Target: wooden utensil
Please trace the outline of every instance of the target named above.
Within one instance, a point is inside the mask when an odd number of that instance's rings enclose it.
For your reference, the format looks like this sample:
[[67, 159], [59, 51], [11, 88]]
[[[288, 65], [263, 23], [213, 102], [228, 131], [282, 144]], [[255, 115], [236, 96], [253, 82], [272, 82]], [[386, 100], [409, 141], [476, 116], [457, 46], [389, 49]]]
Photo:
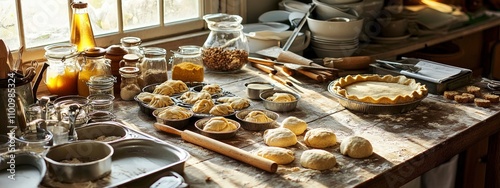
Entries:
[[334, 58], [330, 58], [328, 57], [317, 60], [322, 61], [324, 66], [326, 67], [330, 67], [344, 70], [348, 70], [367, 69], [369, 66], [369, 64], [374, 63], [374, 59], [369, 56], [351, 56], [353, 57]]
[[277, 172], [277, 164], [273, 161], [250, 153], [244, 150], [210, 138], [193, 132], [188, 130], [181, 131], [167, 125], [159, 123], [154, 123], [155, 128], [164, 132], [181, 136], [182, 139], [186, 141], [216, 152], [248, 164], [263, 170], [273, 173]]
[[[284, 62], [276, 61], [265, 59], [254, 57], [248, 57], [248, 61], [252, 62], [253, 63], [265, 65], [267, 66], [282, 65], [294, 70], [299, 69], [306, 69], [325, 70], [330, 70], [334, 71], [338, 69], [334, 68], [319, 66], [314, 66], [299, 64], [290, 63]], [[306, 64], [308, 63], [303, 63]]]
[[8, 78], [8, 74], [10, 71], [10, 67], [8, 63], [9, 53], [8, 47], [7, 47], [2, 39], [0, 39], [0, 79], [4, 79]]

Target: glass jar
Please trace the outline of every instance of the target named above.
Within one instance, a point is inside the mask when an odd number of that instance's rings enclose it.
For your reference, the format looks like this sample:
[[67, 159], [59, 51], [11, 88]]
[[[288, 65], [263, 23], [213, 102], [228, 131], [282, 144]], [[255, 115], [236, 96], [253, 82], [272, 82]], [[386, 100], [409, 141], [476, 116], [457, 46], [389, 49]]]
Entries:
[[127, 54], [123, 56], [123, 60], [119, 62], [120, 67], [138, 67], [139, 65], [139, 61], [140, 57], [135, 54]]
[[203, 59], [203, 63], [207, 71], [216, 72], [234, 72], [240, 70], [247, 63], [249, 48], [248, 41], [242, 30], [244, 28], [241, 24], [242, 18], [237, 15], [231, 15], [219, 13], [220, 14], [209, 14], [204, 16], [203, 18], [207, 23], [208, 27], [211, 31], [206, 40], [203, 46], [203, 51], [202, 55]]
[[123, 67], [119, 69], [120, 75], [121, 73], [120, 95], [121, 99], [124, 100], [133, 100], [135, 96], [141, 92], [141, 90], [137, 80], [139, 69], [136, 67]]
[[115, 98], [113, 95], [107, 94], [92, 94], [87, 97], [90, 105], [90, 109], [89, 112], [98, 111], [105, 111], [112, 112], [113, 110], [113, 102]]
[[139, 66], [141, 74], [140, 78], [138, 79], [140, 84], [141, 88], [145, 86], [157, 83], [161, 83], [168, 80], [167, 67], [166, 55], [167, 53], [165, 49], [156, 47], [148, 47], [144, 49], [144, 56], [142, 59], [141, 65]]
[[81, 107], [76, 117], [75, 124], [76, 128], [85, 124], [89, 109], [89, 103], [86, 97], [84, 97], [76, 95], [70, 95], [68, 96], [60, 97], [54, 100], [53, 105], [54, 103], [54, 108], [56, 112], [58, 121], [61, 121], [66, 123], [69, 125], [70, 110], [70, 106], [75, 104]]
[[128, 53], [129, 54], [135, 54], [141, 58], [143, 57], [143, 52], [140, 46], [140, 45], [142, 42], [142, 40], [140, 38], [136, 37], [122, 37], [120, 41], [121, 45]]
[[48, 91], [52, 94], [62, 96], [70, 95], [74, 95], [78, 93], [77, 84], [78, 80], [78, 76], [80, 69], [77, 58], [78, 55], [76, 45], [71, 44], [67, 43], [68, 44], [58, 44], [50, 45], [45, 47], [45, 57], [47, 61], [48, 66], [45, 73], [45, 77], [44, 81], [47, 87]]
[[101, 94], [105, 94], [114, 95], [114, 91], [113, 88], [114, 84], [116, 81], [116, 77], [107, 75], [99, 75], [97, 76], [91, 76], [91, 77], [87, 83], [89, 92], [89, 95]]
[[111, 75], [111, 67], [109, 59], [104, 58], [106, 51], [105, 49], [98, 47], [93, 48], [86, 49], [83, 55], [84, 59], [81, 70], [78, 77], [78, 95], [86, 97], [89, 95], [89, 88], [87, 84], [91, 77], [100, 75], [109, 76]]
[[172, 66], [172, 80], [180, 80], [186, 82], [203, 82], [204, 78], [204, 73], [203, 60], [201, 56], [201, 47], [197, 46], [190, 45], [188, 46], [180, 46], [178, 51], [172, 51], [173, 55], [171, 57], [170, 62]]

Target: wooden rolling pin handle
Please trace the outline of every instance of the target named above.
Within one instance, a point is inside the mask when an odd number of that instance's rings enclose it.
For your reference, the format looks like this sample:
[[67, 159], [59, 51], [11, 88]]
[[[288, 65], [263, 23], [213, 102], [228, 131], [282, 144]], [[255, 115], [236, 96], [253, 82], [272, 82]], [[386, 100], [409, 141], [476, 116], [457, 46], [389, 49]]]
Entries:
[[296, 64], [303, 65], [311, 65], [313, 61], [303, 57], [299, 55], [289, 51], [282, 51], [278, 56], [276, 60], [280, 62], [284, 62]]
[[293, 83], [289, 81], [286, 81], [279, 77], [273, 74], [269, 74], [270, 77], [275, 80], [284, 85], [289, 86], [293, 86]]
[[279, 69], [280, 67], [282, 71], [286, 74], [290, 76], [293, 76], [294, 74], [294, 70], [284, 66], [279, 66]]
[[273, 68], [263, 65], [259, 64], [251, 63], [253, 67], [254, 67], [264, 72], [269, 74], [273, 74], [273, 75], [277, 73], [277, 72], [278, 71]]
[[271, 67], [275, 65], [275, 63], [273, 61], [265, 59], [253, 57], [248, 57], [248, 61], [252, 63], [259, 64]]
[[353, 57], [335, 58], [325, 58], [324, 57], [323, 62], [326, 67], [331, 67], [346, 70], [366, 69], [369, 68], [369, 64], [373, 63], [374, 59], [372, 57], [368, 56], [351, 56]]
[[246, 151], [241, 149], [207, 137], [190, 131], [188, 130], [183, 131], [181, 136], [184, 140], [211, 150], [240, 161], [246, 163], [263, 170], [273, 173], [276, 173], [278, 165], [273, 161], [250, 153]]
[[180, 136], [182, 135], [182, 131], [176, 129], [170, 126], [165, 126], [164, 124], [158, 123], [154, 123], [154, 127], [158, 130], [168, 133], [173, 134]]
[[296, 71], [314, 80], [319, 82], [323, 82], [324, 80], [322, 76], [321, 75], [305, 70], [300, 69], [296, 70]]

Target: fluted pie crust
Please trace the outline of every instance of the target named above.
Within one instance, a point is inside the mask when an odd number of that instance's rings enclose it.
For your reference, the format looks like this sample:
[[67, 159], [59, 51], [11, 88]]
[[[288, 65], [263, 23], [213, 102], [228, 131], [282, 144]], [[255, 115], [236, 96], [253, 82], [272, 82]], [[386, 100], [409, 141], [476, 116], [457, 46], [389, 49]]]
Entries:
[[425, 98], [428, 92], [427, 88], [424, 85], [417, 82], [413, 79], [406, 78], [405, 76], [397, 76], [387, 75], [383, 76], [377, 75], [348, 75], [337, 80], [332, 86], [332, 90], [338, 94], [343, 96], [348, 99], [367, 103], [378, 104], [399, 104], [411, 102]]

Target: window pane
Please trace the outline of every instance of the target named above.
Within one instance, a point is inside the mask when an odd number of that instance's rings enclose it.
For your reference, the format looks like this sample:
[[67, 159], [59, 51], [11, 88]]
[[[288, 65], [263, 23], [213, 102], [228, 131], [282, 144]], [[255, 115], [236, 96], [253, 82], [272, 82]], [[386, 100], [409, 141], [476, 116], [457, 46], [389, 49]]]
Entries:
[[23, 0], [22, 2], [23, 17], [23, 21], [25, 37], [26, 47], [42, 46], [51, 43], [55, 43], [65, 41], [69, 41], [69, 31], [70, 27], [69, 24], [68, 1], [59, 0], [57, 1], [24, 0]]
[[15, 1], [13, 0], [0, 0], [0, 38], [5, 42], [8, 47], [12, 50], [19, 48], [19, 34], [17, 21], [18, 21], [16, 12]]
[[200, 15], [199, 8], [200, 10], [199, 0], [164, 0], [164, 12], [165, 10], [164, 19], [165, 23], [186, 20], [200, 17]]
[[89, 4], [88, 8], [89, 16], [92, 23], [93, 32], [95, 36], [102, 34], [112, 33], [118, 31], [118, 19], [117, 4], [117, 0], [88, 0], [88, 4]]
[[123, 20], [124, 30], [128, 30], [143, 27], [151, 26], [155, 25], [159, 25], [159, 4], [158, 0], [122, 0], [122, 8]]

